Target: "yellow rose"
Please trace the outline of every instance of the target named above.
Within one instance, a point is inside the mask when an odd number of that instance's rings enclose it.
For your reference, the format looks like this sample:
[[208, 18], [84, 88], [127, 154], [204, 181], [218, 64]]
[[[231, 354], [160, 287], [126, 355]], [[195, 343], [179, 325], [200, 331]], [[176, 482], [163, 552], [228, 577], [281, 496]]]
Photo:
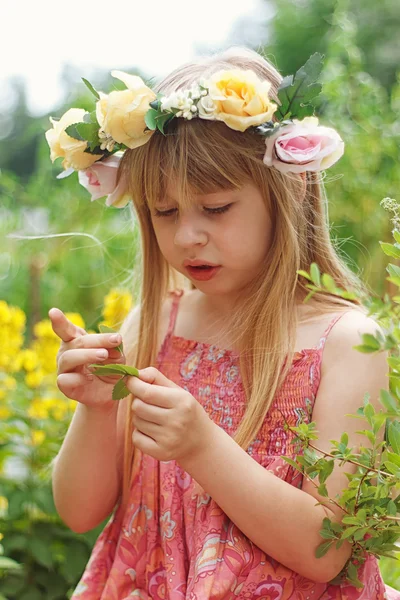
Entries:
[[277, 109], [277, 105], [270, 101], [268, 94], [271, 86], [270, 82], [260, 80], [255, 73], [249, 70], [234, 69], [226, 71], [219, 71], [212, 75], [208, 83], [209, 87], [209, 94], [215, 105], [215, 118], [224, 122], [231, 128], [242, 132], [251, 126], [259, 125], [270, 120]]
[[69, 136], [65, 131], [68, 126], [77, 123], [82, 122], [86, 111], [83, 109], [71, 108], [63, 115], [59, 121], [56, 121], [50, 117], [53, 128], [48, 130], [45, 134], [48, 143], [50, 147], [50, 157], [53, 163], [58, 158], [64, 158], [62, 165], [64, 169], [72, 168], [75, 170], [83, 170], [91, 166], [93, 163], [102, 158], [102, 154], [96, 155], [84, 152], [87, 147], [87, 142], [75, 139]]
[[102, 130], [114, 140], [118, 143], [122, 143], [129, 148], [135, 148], [145, 144], [153, 133], [153, 131], [145, 131], [146, 127], [144, 118], [146, 113], [150, 108], [149, 103], [156, 99], [156, 94], [146, 86], [140, 77], [127, 74], [121, 71], [115, 70], [111, 72], [112, 76], [122, 81], [126, 85], [128, 89], [119, 91], [113, 91], [108, 95], [101, 93], [100, 99], [96, 104], [96, 116]]

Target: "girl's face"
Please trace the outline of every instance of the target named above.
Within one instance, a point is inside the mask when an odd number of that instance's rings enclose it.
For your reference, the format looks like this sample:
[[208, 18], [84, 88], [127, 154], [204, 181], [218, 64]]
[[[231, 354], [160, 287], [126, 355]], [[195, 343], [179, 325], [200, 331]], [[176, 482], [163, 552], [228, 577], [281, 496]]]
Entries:
[[[228, 190], [215, 193], [196, 196], [196, 204], [185, 210], [178, 207], [172, 184], [168, 187], [166, 195], [155, 208], [151, 217], [156, 237], [162, 254], [172, 267], [190, 279], [196, 287], [205, 293], [216, 294], [239, 291], [255, 277], [266, 259], [271, 239], [271, 225], [269, 216], [260, 192], [253, 184], [246, 184], [239, 190]], [[204, 262], [219, 266], [210, 279], [197, 279], [198, 270], [189, 270], [185, 264], [187, 260]]]

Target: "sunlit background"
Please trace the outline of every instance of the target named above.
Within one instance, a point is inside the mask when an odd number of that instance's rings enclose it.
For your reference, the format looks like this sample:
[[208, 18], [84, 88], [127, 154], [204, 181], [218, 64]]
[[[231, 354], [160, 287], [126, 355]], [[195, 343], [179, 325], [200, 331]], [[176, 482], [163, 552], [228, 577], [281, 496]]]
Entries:
[[[80, 78], [90, 79], [96, 88], [108, 92], [115, 83], [109, 75], [112, 68], [138, 74], [144, 79], [154, 81], [186, 61], [234, 45], [245, 45], [263, 53], [284, 75], [293, 74], [315, 51], [325, 55], [322, 78], [325, 86], [316, 106], [321, 123], [338, 130], [347, 144], [344, 157], [327, 172], [325, 182], [328, 197], [332, 239], [348, 264], [378, 296], [395, 294], [395, 286], [386, 281], [386, 260], [378, 241], [392, 241], [390, 215], [379, 206], [385, 196], [399, 200], [400, 180], [400, 2], [394, 0], [204, 0], [198, 3], [180, 0], [120, 1], [107, 3], [72, 0], [68, 3], [16, 0], [3, 3], [0, 21], [0, 331], [3, 337], [0, 346], [0, 534], [6, 555], [23, 566], [0, 561], [0, 600], [67, 599], [86, 562], [98, 530], [84, 536], [68, 533], [55, 517], [47, 467], [57, 451], [74, 407], [62, 398], [55, 385], [55, 356], [58, 345], [46, 315], [50, 307], [57, 306], [89, 331], [96, 331], [100, 323], [117, 328], [136, 299], [131, 267], [137, 250], [137, 234], [128, 209], [106, 209], [103, 199], [91, 203], [89, 193], [78, 184], [76, 173], [64, 180], [56, 180], [62, 164], [51, 164], [44, 132], [50, 127], [49, 116], [59, 117], [71, 106], [89, 109], [94, 101]], [[400, 567], [386, 558], [381, 563], [385, 580], [400, 589]]]

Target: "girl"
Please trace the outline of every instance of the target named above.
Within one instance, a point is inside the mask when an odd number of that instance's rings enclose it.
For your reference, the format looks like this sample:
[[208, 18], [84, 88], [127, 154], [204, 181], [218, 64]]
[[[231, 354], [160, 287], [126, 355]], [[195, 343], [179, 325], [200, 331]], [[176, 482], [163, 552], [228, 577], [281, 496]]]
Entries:
[[[331, 583], [351, 557], [351, 546], [347, 542], [338, 549], [333, 546], [322, 559], [314, 557], [324, 517], [339, 521], [342, 513], [334, 504], [316, 505], [325, 499], [281, 457], [295, 457], [294, 434], [284, 426], [316, 421], [320, 447], [329, 452], [331, 440], [348, 431], [350, 447], [364, 442], [357, 421], [345, 415], [355, 413], [367, 391], [378, 411], [379, 390], [387, 386], [385, 354], [366, 355], [353, 350], [363, 333], [375, 333], [378, 327], [357, 302], [317, 293], [307, 304], [305, 281], [295, 273], [315, 262], [343, 289], [361, 285], [341, 261], [330, 242], [323, 185], [318, 172], [334, 163], [344, 150], [338, 133], [319, 126], [316, 118], [281, 122], [278, 117], [280, 75], [268, 61], [250, 50], [234, 48], [212, 57], [182, 66], [159, 84], [162, 101], [137, 78], [114, 71], [127, 85], [127, 90], [100, 96], [96, 108], [101, 146], [90, 153], [84, 144], [86, 164], [79, 164], [77, 136], [73, 153], [65, 146], [67, 117], [46, 134], [54, 157], [64, 156], [64, 167], [79, 170], [80, 181], [108, 195], [107, 203], [122, 206], [130, 195], [140, 227], [142, 245], [141, 298], [117, 334], [89, 334], [73, 325], [56, 307], [48, 313], [60, 342], [57, 385], [65, 395], [78, 401], [77, 409], [54, 466], [53, 483], [55, 503], [63, 520], [76, 532], [89, 531], [113, 513], [95, 545], [91, 559], [72, 598], [77, 600], [170, 599], [206, 600], [297, 599], [400, 599], [400, 595], [383, 584], [376, 559], [370, 555], [357, 574], [365, 588]], [[111, 400], [115, 376], [94, 377], [87, 365], [101, 361], [137, 365], [140, 376], [125, 378], [131, 396], [117, 402]], [[124, 147], [117, 186], [102, 187], [101, 167], [113, 168], [107, 153]], [[349, 465], [336, 469], [326, 485], [331, 499], [346, 487]], [[133, 106], [142, 126], [129, 122]], [[122, 338], [126, 356], [116, 349]]]

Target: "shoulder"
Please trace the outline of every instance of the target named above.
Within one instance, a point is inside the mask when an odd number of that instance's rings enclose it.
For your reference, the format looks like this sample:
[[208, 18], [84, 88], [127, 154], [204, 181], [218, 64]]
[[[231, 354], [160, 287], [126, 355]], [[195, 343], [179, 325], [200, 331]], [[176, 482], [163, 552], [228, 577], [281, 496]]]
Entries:
[[[353, 348], [362, 344], [362, 336], [365, 334], [377, 335], [379, 333], [383, 334], [382, 328], [374, 319], [370, 317], [362, 310], [356, 308], [350, 310], [339, 316], [329, 333], [326, 340], [323, 358], [323, 364], [327, 365], [333, 362], [342, 362], [351, 358], [363, 356], [365, 360], [369, 357], [377, 356], [377, 354], [364, 354]], [[377, 353], [382, 355], [383, 353]]]
[[324, 404], [342, 395], [343, 401], [355, 406], [361, 406], [364, 394], [369, 393], [373, 402], [379, 395], [380, 389], [388, 387], [388, 367], [387, 363], [388, 353], [384, 351], [369, 353], [362, 353], [354, 347], [362, 344], [362, 334], [369, 334], [375, 335], [379, 332], [383, 334], [383, 330], [375, 320], [360, 310], [355, 309], [348, 311], [342, 315], [332, 328], [327, 337], [322, 359], [321, 372], [321, 380], [317, 397], [319, 405]]

